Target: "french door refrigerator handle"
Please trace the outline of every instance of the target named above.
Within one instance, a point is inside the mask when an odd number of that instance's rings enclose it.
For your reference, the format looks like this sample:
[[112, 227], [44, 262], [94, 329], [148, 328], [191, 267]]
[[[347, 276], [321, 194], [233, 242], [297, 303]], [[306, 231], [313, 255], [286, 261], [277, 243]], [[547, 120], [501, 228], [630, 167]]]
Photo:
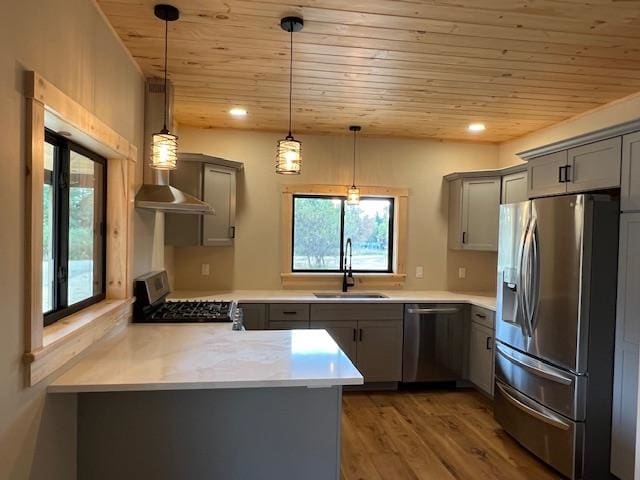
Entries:
[[510, 362], [515, 364], [521, 367], [535, 375], [563, 385], [572, 385], [573, 381], [571, 378], [561, 375], [547, 368], [532, 365], [525, 361], [517, 358], [505, 351], [503, 347], [497, 343], [496, 347], [498, 354]]
[[561, 430], [569, 430], [570, 425], [565, 422], [555, 415], [546, 412], [542, 412], [528, 405], [514, 397], [511, 393], [508, 392], [506, 387], [497, 382], [496, 385], [507, 401], [517, 408], [541, 421]]
[[438, 314], [442, 313], [451, 314], [459, 312], [459, 308], [410, 308], [406, 310], [408, 314]]
[[518, 268], [518, 278], [519, 284], [516, 290], [518, 308], [522, 314], [523, 322], [521, 325], [523, 336], [527, 337], [531, 337], [532, 333], [530, 329], [528, 307], [526, 300], [526, 293], [527, 287], [526, 276], [524, 271], [525, 267], [525, 256], [531, 221], [530, 217], [527, 222], [520, 249]]
[[540, 281], [540, 268], [539, 245], [537, 220], [534, 215], [532, 221], [530, 241], [531, 259], [531, 273], [530, 292], [529, 299], [532, 301], [528, 308], [529, 310], [529, 323], [532, 334], [537, 326], [537, 312], [539, 299]]

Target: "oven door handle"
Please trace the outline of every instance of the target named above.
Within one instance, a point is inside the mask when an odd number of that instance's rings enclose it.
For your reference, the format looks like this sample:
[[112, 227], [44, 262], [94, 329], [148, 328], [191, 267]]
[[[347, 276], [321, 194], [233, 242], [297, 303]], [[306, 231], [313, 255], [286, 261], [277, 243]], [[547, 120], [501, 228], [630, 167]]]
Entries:
[[461, 310], [458, 308], [411, 308], [407, 309], [407, 314], [438, 314], [443, 313], [450, 314], [457, 313]]
[[573, 380], [570, 378], [559, 374], [547, 368], [532, 365], [527, 362], [507, 353], [501, 345], [497, 345], [497, 353], [509, 361], [523, 368], [533, 374], [560, 384], [569, 386], [573, 384]]
[[515, 407], [529, 415], [545, 423], [561, 430], [565, 431], [570, 429], [570, 425], [562, 420], [557, 416], [546, 412], [542, 412], [526, 404], [511, 394], [506, 387], [497, 382], [496, 385], [503, 395], [504, 395], [505, 399]]

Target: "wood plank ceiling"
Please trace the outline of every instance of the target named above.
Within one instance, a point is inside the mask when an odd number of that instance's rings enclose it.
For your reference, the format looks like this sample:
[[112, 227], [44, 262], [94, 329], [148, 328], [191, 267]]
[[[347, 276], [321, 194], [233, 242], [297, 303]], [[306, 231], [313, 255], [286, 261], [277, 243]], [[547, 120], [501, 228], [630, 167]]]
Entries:
[[[287, 125], [289, 34], [279, 28], [280, 17], [293, 14], [304, 17], [305, 28], [294, 36], [294, 132], [347, 133], [348, 124], [359, 123], [367, 135], [483, 140], [497, 142], [511, 139], [640, 91], [640, 0], [175, 0], [173, 4], [181, 10], [182, 18], [170, 26], [169, 71], [175, 86], [175, 115], [179, 123], [204, 127], [227, 127], [286, 132]], [[164, 24], [153, 16], [154, 0], [97, 0], [99, 4], [147, 76], [161, 76]], [[474, 121], [487, 123], [486, 132], [471, 136], [465, 126]], [[250, 115], [236, 120], [227, 113], [231, 107], [245, 107]]]

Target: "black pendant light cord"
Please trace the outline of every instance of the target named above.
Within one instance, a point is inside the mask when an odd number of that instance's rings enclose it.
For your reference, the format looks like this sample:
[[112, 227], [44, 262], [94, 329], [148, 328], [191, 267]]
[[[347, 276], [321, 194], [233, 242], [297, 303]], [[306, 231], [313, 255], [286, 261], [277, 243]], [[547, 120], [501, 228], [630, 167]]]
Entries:
[[167, 129], [167, 115], [168, 105], [167, 84], [167, 80], [168, 46], [168, 18], [165, 21], [165, 40], [164, 63], [164, 125], [163, 130], [166, 131]]
[[355, 186], [356, 166], [356, 140], [357, 130], [354, 129], [353, 146], [353, 177], [352, 186]]
[[293, 64], [293, 26], [292, 24], [290, 34], [290, 70], [289, 81], [290, 85], [289, 106], [289, 130], [288, 137], [292, 138], [292, 86]]

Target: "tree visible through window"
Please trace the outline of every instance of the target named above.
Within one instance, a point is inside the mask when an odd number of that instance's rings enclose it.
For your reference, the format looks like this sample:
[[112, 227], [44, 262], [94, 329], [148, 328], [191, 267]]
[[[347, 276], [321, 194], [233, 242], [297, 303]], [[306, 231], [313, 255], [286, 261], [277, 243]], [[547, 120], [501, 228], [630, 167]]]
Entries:
[[297, 195], [293, 199], [293, 248], [292, 271], [343, 271], [343, 261], [347, 239], [351, 239], [353, 248], [352, 269], [358, 272], [392, 272], [393, 232], [393, 198], [362, 198], [359, 205], [348, 205], [344, 197], [309, 196]]
[[43, 306], [45, 325], [104, 298], [104, 267], [105, 247], [104, 234], [106, 161], [101, 157], [47, 130], [45, 137], [44, 160], [45, 174], [43, 196]]

